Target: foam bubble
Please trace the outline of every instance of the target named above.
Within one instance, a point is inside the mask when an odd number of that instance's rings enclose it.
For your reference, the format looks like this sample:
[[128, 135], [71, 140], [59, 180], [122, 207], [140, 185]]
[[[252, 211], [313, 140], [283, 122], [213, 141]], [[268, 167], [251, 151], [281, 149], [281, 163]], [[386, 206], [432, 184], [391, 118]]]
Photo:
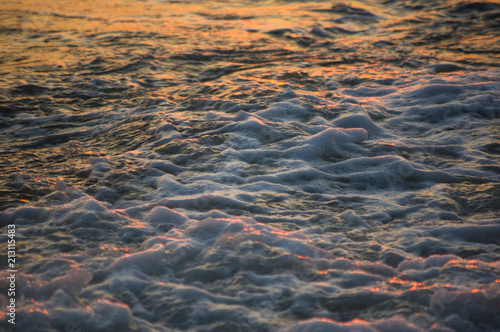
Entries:
[[389, 319], [371, 323], [357, 320], [349, 323], [341, 323], [333, 321], [329, 319], [312, 319], [295, 325], [284, 331], [291, 332], [306, 331], [310, 332], [315, 331], [321, 332], [325, 331], [332, 332], [350, 332], [359, 331], [366, 332], [387, 331], [416, 332], [421, 330], [408, 323], [405, 322], [400, 319]]

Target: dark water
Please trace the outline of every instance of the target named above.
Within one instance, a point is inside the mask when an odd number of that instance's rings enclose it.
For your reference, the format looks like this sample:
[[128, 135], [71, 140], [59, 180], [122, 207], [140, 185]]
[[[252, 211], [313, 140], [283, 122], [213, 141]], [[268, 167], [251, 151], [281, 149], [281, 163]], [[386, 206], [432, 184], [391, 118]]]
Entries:
[[[2, 227], [2, 307], [7, 306], [7, 224], [16, 225], [17, 285], [17, 329], [23, 331], [500, 331], [500, 221], [498, 212], [500, 204], [500, 92], [500, 2], [425, 1], [137, 1], [118, 0], [102, 2], [0, 2], [0, 223]], [[3, 311], [0, 329], [12, 329]]]

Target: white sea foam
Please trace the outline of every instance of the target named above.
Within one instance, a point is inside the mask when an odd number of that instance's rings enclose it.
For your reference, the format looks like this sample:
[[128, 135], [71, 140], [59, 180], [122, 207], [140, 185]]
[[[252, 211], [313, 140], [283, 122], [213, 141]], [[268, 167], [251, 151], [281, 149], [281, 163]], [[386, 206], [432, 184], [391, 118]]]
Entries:
[[[27, 54], [42, 44], [67, 56], [60, 65], [40, 50], [36, 60], [19, 60], [19, 53], [1, 42], [7, 57], [3, 65], [19, 65], [1, 81], [0, 129], [3, 176], [0, 189], [7, 199], [1, 202], [0, 225], [16, 224], [17, 276], [16, 301], [18, 330], [109, 331], [492, 331], [500, 329], [499, 200], [500, 169], [498, 131], [500, 78], [496, 48], [483, 37], [492, 36], [500, 9], [496, 4], [443, 2], [438, 4], [422, 1], [363, 2], [359, 6], [308, 1], [284, 3], [276, 1], [249, 4], [230, 2], [116, 2], [117, 12], [87, 8], [96, 16], [74, 16], [81, 10], [70, 3], [52, 12], [46, 28], [37, 26], [29, 38], [11, 38]], [[84, 27], [65, 33], [60, 26], [78, 18]], [[0, 272], [0, 288], [8, 289], [7, 271]], [[27, 14], [11, 8], [16, 19]], [[10, 237], [4, 231], [0, 239], [5, 245]], [[2, 292], [0, 305], [10, 301]], [[46, 11], [32, 11], [43, 18]]]

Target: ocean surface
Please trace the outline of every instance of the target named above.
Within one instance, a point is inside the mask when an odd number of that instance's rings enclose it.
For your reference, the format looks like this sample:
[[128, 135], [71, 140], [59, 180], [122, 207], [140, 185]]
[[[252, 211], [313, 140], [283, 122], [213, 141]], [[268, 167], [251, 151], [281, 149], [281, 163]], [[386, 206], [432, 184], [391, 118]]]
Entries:
[[[65, 1], [0, 0], [0, 297], [0, 331], [150, 331], [319, 332], [500, 331], [500, 2], [399, 0], [333, 1], [241, 1], [147, 0]], [[16, 325], [7, 322], [9, 318], [8, 225], [15, 225], [15, 281]]]

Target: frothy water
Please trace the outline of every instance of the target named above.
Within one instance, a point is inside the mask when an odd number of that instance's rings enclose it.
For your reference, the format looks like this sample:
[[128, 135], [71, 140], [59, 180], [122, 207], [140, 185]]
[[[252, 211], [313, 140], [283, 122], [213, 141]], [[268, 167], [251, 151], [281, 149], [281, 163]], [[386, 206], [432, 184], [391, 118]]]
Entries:
[[[2, 263], [0, 304], [8, 306], [7, 225], [15, 223], [17, 259], [16, 330], [25, 331], [500, 331], [500, 175], [500, 48], [500, 5], [496, 2], [371, 0], [344, 2], [316, 1], [122, 1], [65, 3], [25, 1], [1, 4], [0, 116]], [[13, 329], [2, 309], [1, 329]]]

